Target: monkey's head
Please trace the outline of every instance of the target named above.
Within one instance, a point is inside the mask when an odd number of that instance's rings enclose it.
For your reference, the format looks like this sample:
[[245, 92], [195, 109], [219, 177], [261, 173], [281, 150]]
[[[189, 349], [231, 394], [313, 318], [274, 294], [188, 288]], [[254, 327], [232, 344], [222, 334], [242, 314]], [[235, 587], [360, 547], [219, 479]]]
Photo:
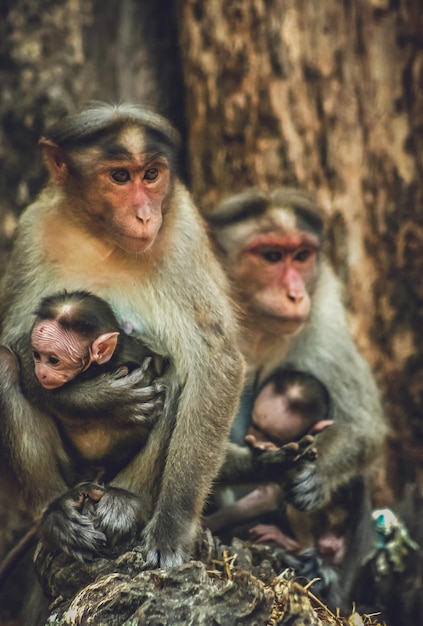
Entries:
[[106, 302], [93, 294], [83, 291], [68, 292], [64, 291], [43, 298], [35, 312], [37, 316], [31, 331], [31, 344], [36, 377], [45, 389], [55, 389], [72, 380], [80, 373], [86, 370], [93, 362], [103, 365], [112, 358], [117, 344], [119, 329], [114, 313]]
[[312, 296], [318, 277], [318, 259], [322, 241], [323, 225], [322, 216], [311, 195], [300, 189], [282, 188], [268, 194], [258, 189], [249, 189], [223, 202], [208, 218], [222, 262], [233, 284], [236, 297], [254, 324], [271, 333], [289, 335], [297, 333], [309, 317]]
[[256, 444], [271, 443], [275, 448], [293, 441], [299, 441], [304, 435], [319, 432], [333, 423], [329, 418], [330, 404], [329, 394], [325, 386], [313, 376], [305, 372], [282, 368], [278, 368], [262, 383], [256, 395], [253, 407], [250, 427], [248, 433], [250, 437], [247, 441], [253, 446], [252, 435]]
[[130, 253], [141, 253], [147, 251], [154, 243], [162, 225], [163, 214], [170, 208], [168, 200], [172, 192], [176, 155], [179, 144], [179, 135], [167, 120], [156, 114], [134, 105], [124, 105], [114, 106], [95, 102], [76, 113], [68, 115], [48, 129], [40, 141], [50, 174], [51, 184], [59, 187], [65, 194], [64, 210], [70, 210], [74, 219], [78, 219], [99, 238]]

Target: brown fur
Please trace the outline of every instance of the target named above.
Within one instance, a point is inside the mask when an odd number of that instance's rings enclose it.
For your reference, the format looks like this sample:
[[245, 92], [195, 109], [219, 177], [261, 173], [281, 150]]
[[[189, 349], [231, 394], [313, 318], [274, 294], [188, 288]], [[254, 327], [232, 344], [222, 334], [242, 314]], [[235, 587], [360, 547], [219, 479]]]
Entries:
[[[111, 483], [139, 495], [144, 522], [148, 522], [145, 534], [149, 563], [176, 566], [188, 557], [203, 504], [222, 459], [225, 440], [237, 407], [244, 366], [235, 341], [236, 330], [223, 274], [210, 249], [203, 223], [187, 190], [174, 173], [171, 156], [175, 152], [174, 137], [167, 122], [156, 116], [143, 115], [133, 107], [116, 108], [99, 106], [60, 122], [42, 141], [51, 176], [51, 183], [21, 217], [14, 248], [0, 291], [2, 330], [1, 340], [18, 354], [22, 375], [22, 390], [8, 381], [8, 365], [4, 365], [0, 388], [2, 442], [28, 508], [37, 516], [48, 503], [73, 485], [73, 460], [62, 442], [44, 396], [37, 391], [27, 342], [34, 304], [46, 295], [61, 290], [85, 289], [105, 299], [112, 307], [120, 325], [129, 320], [133, 324], [135, 335], [141, 337], [153, 351], [169, 359], [170, 365], [164, 378], [167, 389], [164, 413], [158, 420], [145, 447], [119, 470]], [[145, 168], [153, 157], [161, 160], [170, 182], [163, 198], [153, 202], [163, 221], [151, 246], [142, 252], [128, 252], [114, 241], [115, 231], [106, 220], [118, 218], [108, 195], [109, 178], [100, 172], [109, 165], [102, 161], [107, 145], [98, 148], [93, 135], [121, 144], [131, 156], [117, 166]], [[92, 394], [92, 417], [87, 417], [87, 428], [93, 433], [108, 429], [108, 415], [97, 411], [95, 390], [87, 380], [88, 393], [78, 399], [81, 403]], [[103, 402], [107, 407], [107, 396], [120, 398], [122, 412], [132, 412], [124, 385], [130, 385], [131, 375], [119, 380], [112, 379]], [[166, 147], [162, 156], [158, 147], [153, 155], [144, 153], [151, 134]]]

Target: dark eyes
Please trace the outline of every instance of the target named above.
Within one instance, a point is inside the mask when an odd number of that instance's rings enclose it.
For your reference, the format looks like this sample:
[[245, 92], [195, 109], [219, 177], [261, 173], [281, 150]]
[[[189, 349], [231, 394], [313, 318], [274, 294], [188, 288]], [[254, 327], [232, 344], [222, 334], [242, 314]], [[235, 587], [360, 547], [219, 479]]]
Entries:
[[[61, 360], [56, 357], [51, 355], [51, 356], [48, 357], [48, 362], [49, 364], [54, 366], [59, 364]], [[33, 351], [33, 356], [34, 360], [38, 362], [41, 361], [41, 356], [39, 352], [35, 351]]]
[[283, 257], [283, 255], [281, 251], [277, 250], [269, 250], [267, 251], [262, 251], [261, 255], [263, 259], [270, 263], [277, 263], [281, 261]]
[[[271, 263], [278, 263], [284, 259], [284, 251], [275, 249], [273, 250], [265, 250], [261, 251], [260, 255], [266, 262]], [[305, 262], [311, 257], [312, 251], [308, 249], [302, 249], [297, 252], [293, 255], [292, 260], [301, 263]]]
[[156, 180], [158, 176], [158, 172], [159, 173], [157, 168], [151, 168], [147, 170], [146, 171], [144, 175], [144, 179], [150, 181]]
[[117, 169], [112, 171], [110, 175], [113, 181], [117, 183], [121, 184], [125, 183], [130, 180], [130, 175], [127, 169]]
[[[129, 171], [126, 169], [116, 169], [111, 171], [110, 176], [113, 181], [119, 184], [124, 184], [130, 180], [131, 178]], [[150, 168], [144, 172], [143, 179], [147, 181], [153, 181], [157, 179], [159, 172], [157, 168]]]
[[311, 250], [307, 249], [303, 249], [294, 255], [294, 259], [295, 261], [304, 262], [308, 260], [311, 254]]

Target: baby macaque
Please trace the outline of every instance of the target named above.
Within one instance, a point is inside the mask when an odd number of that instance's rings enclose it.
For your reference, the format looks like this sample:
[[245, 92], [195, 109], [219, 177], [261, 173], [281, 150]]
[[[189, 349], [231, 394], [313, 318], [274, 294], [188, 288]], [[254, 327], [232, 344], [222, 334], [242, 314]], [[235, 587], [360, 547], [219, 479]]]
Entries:
[[104, 371], [106, 364], [108, 372], [122, 367], [122, 375], [144, 363], [147, 358], [146, 367], [152, 360], [157, 369], [156, 375], [162, 374], [160, 370], [164, 364], [145, 344], [120, 329], [114, 313], [106, 301], [86, 291], [67, 292], [65, 291], [43, 298], [36, 312], [37, 318], [31, 330], [31, 343], [36, 377], [46, 390], [56, 389], [78, 377], [92, 378]]
[[[309, 458], [313, 458], [313, 436], [334, 423], [330, 418], [330, 400], [328, 392], [324, 385], [313, 376], [305, 372], [278, 368], [262, 384], [254, 401], [250, 425], [245, 440], [248, 445], [257, 450], [274, 450], [281, 447], [293, 448], [300, 454], [307, 454]], [[206, 524], [213, 532], [244, 523], [266, 513], [278, 510], [281, 491], [279, 485], [274, 483], [261, 485], [245, 496], [229, 506], [222, 508], [206, 517]]]
[[251, 421], [245, 440], [251, 447], [262, 449], [275, 449], [289, 443], [301, 440], [305, 435], [316, 434], [334, 422], [328, 419], [330, 404], [329, 395], [324, 385], [313, 376], [305, 372], [280, 368], [276, 370], [263, 382], [255, 399], [253, 407]]
[[373, 536], [369, 503], [362, 478], [358, 477], [334, 494], [331, 503], [322, 509], [312, 512], [299, 511], [287, 502], [279, 514], [280, 519], [278, 524], [259, 524], [250, 530], [249, 538], [256, 543], [273, 543], [283, 548], [285, 553], [286, 566], [294, 569], [297, 575], [313, 580], [312, 592], [322, 599], [332, 610], [348, 611], [355, 600], [352, 587], [359, 574], [364, 557], [371, 553]]

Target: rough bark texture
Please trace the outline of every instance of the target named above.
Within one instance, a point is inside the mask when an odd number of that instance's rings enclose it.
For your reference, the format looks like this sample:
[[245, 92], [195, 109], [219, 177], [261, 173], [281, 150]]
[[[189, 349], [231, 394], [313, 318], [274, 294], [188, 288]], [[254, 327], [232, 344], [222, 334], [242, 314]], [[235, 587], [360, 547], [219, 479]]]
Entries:
[[[41, 546], [37, 549], [36, 568], [43, 581], [45, 591], [51, 600], [49, 626], [83, 626], [91, 624], [106, 626], [217, 626], [270, 626], [278, 624], [289, 626], [346, 626], [347, 619], [337, 618], [299, 583], [294, 580], [288, 566], [286, 553], [280, 548], [268, 545], [257, 545], [234, 539], [230, 547], [223, 545], [206, 530], [198, 547], [195, 561], [169, 570], [146, 570], [140, 546], [131, 547], [115, 560], [99, 559], [90, 564], [82, 565], [62, 554], [49, 553]], [[378, 623], [369, 618], [360, 623], [367, 626]], [[319, 584], [317, 578], [312, 589]]]
[[422, 302], [423, 298], [423, 187], [421, 181], [423, 166], [423, 17], [420, 0], [375, 0], [308, 2], [301, 0], [230, 0], [226, 1], [182, 0], [179, 4], [180, 41], [183, 59], [189, 139], [188, 146], [193, 193], [205, 211], [211, 211], [216, 201], [247, 186], [299, 185], [316, 192], [320, 203], [326, 211], [331, 252], [337, 272], [346, 283], [352, 326], [360, 347], [373, 366], [385, 398], [386, 411], [392, 424], [401, 432], [411, 423], [423, 442]]

